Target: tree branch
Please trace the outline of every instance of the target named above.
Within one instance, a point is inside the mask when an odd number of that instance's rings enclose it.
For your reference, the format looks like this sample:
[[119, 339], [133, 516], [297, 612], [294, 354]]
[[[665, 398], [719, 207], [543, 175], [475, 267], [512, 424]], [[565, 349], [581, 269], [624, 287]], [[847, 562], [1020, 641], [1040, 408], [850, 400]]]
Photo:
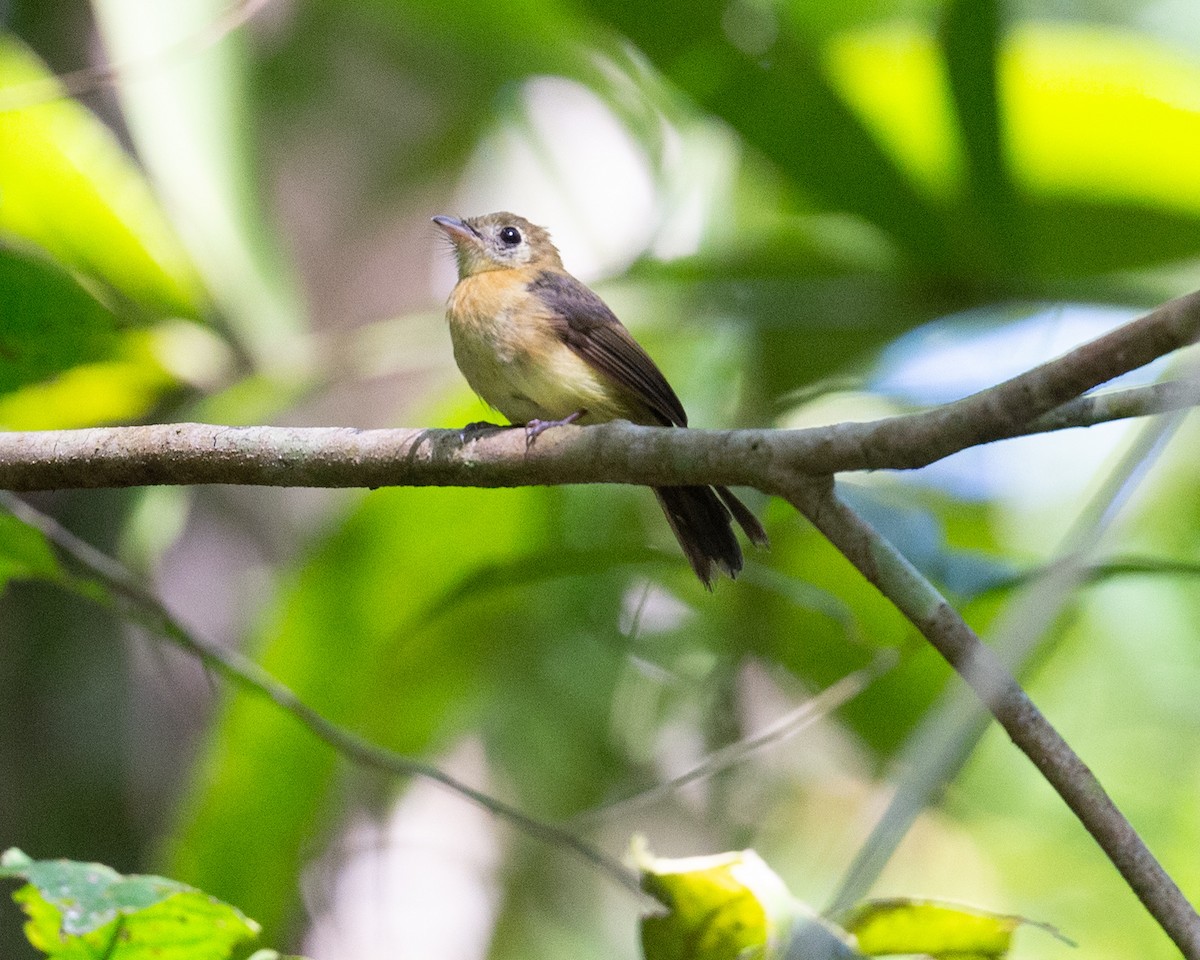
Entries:
[[963, 399], [924, 412], [864, 423], [844, 423], [798, 430], [676, 430], [618, 422], [582, 428], [555, 428], [527, 448], [522, 431], [484, 430], [465, 437], [458, 430], [246, 427], [182, 424], [0, 434], [0, 488], [21, 491], [175, 484], [236, 484], [276, 486], [355, 487], [450, 485], [483, 487], [600, 482], [657, 485], [714, 484], [752, 486], [769, 493], [784, 493], [797, 474], [815, 476], [858, 470], [918, 468], [971, 446], [1008, 438], [1163, 411], [1198, 403], [1200, 391], [1191, 381], [1083, 398], [1085, 391], [1200, 338], [1200, 292], [1171, 301], [1147, 315], [1021, 375]]
[[975, 692], [1012, 739], [1071, 808], [1145, 906], [1188, 959], [1200, 958], [1200, 917], [1106, 793], [1096, 777], [1034, 705], [1007, 668], [928, 581], [892, 545], [838, 498], [831, 480], [796, 483], [788, 500], [873, 584], [897, 606]]
[[[1141, 425], [1136, 438], [1085, 503], [1055, 552], [1056, 559], [1030, 576], [1023, 591], [991, 623], [987, 645], [1017, 677], [1052, 644], [1053, 627], [1080, 590], [1092, 579], [1088, 560], [1125, 503], [1134, 495], [1140, 478], [1183, 418], [1178, 414]], [[848, 909], [864, 897], [921, 811], [959, 774], [987, 728], [990, 716], [969, 688], [956, 685], [947, 688], [925, 716], [896, 759], [896, 789], [884, 813], [857, 854], [835, 899], [835, 908]]]
[[[462, 435], [459, 431], [248, 428], [185, 424], [0, 435], [0, 489], [23, 490], [208, 483], [340, 487], [411, 485], [501, 486], [602, 482], [665, 486], [687, 484], [745, 485], [786, 497], [890, 599], [962, 676], [1086, 826], [1146, 906], [1189, 959], [1200, 960], [1200, 919], [1085, 766], [1033, 705], [1007, 669], [905, 558], [834, 496], [832, 475], [841, 471], [918, 468], [969, 447], [997, 440], [1195, 405], [1200, 398], [1194, 381], [1086, 397], [1086, 391], [1200, 339], [1200, 291], [1170, 302], [1144, 316], [1039, 367], [959, 401], [924, 412], [867, 423], [846, 423], [803, 430], [702, 431], [640, 427], [625, 423], [552, 429], [528, 447], [523, 431], [497, 429]], [[383, 766], [397, 761], [351, 734], [344, 751], [362, 762]], [[324, 722], [282, 689], [279, 701], [320, 734]], [[587, 856], [579, 840], [560, 840]]]
[[1176, 380], [1140, 387], [1108, 391], [1077, 398], [1038, 418], [1029, 425], [1029, 434], [1098, 425], [1102, 423], [1166, 413], [1200, 405], [1200, 383], [1186, 380]]

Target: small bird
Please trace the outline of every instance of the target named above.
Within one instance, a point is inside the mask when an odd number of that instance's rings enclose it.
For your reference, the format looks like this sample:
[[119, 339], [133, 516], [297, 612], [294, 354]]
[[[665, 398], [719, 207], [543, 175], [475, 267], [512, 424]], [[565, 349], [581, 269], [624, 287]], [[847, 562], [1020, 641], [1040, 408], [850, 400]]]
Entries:
[[[678, 397], [657, 366], [599, 296], [566, 271], [547, 230], [511, 213], [500, 212], [466, 219], [436, 215], [432, 220], [452, 242], [460, 276], [449, 298], [447, 314], [456, 362], [474, 392], [516, 425], [524, 425], [529, 444], [547, 427], [624, 419], [639, 424], [686, 428], [688, 418]], [[754, 545], [768, 547], [767, 534], [749, 509], [725, 487], [685, 486], [653, 489], [694, 572], [710, 591], [717, 570], [734, 578], [743, 565], [742, 553], [730, 522], [734, 518]]]

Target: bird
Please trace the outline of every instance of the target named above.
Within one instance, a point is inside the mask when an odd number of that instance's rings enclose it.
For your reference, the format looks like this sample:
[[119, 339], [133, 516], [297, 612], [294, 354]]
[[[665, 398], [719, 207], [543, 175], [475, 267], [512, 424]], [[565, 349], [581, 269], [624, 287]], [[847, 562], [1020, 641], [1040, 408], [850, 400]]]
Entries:
[[[433, 216], [432, 221], [452, 243], [459, 276], [447, 302], [447, 317], [456, 363], [475, 394], [515, 425], [524, 426], [528, 445], [547, 428], [572, 423], [583, 425], [622, 419], [638, 424], [686, 429], [688, 421], [684, 406], [656, 364], [599, 296], [566, 270], [547, 230], [507, 211], [472, 217]], [[768, 535], [750, 509], [725, 487], [695, 485], [652, 488], [693, 572], [710, 592], [718, 572], [734, 578], [743, 566], [743, 555], [731, 523], [734, 519], [754, 545], [769, 547]]]

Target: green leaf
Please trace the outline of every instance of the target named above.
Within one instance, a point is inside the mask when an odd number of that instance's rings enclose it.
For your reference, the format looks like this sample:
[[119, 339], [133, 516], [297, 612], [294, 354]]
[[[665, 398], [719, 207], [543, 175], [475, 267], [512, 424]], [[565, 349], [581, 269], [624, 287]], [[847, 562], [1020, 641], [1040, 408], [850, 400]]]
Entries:
[[678, 859], [657, 858], [650, 854], [640, 836], [634, 838], [632, 854], [645, 890], [665, 905], [666, 912], [643, 917], [641, 930], [644, 960], [777, 960], [781, 958], [821, 958], [825, 960], [852, 960], [863, 957], [846, 933], [791, 896], [782, 880], [752, 850]]
[[962, 214], [958, 224], [966, 244], [970, 244], [976, 272], [1002, 277], [1010, 275], [1017, 264], [1024, 264], [1027, 227], [1022, 216], [1022, 207], [1012, 183], [999, 90], [999, 58], [1002, 26], [999, 0], [951, 0], [944, 12], [941, 32], [942, 50], [966, 168], [965, 194], [959, 203]]
[[[1023, 206], [1028, 228], [1025, 238], [1029, 264], [1044, 276], [1059, 277], [1087, 276], [1121, 270], [1138, 269], [1193, 257], [1200, 251], [1200, 216], [1142, 203], [1125, 203], [1118, 200], [1092, 201], [1084, 197], [1034, 198]], [[1147, 169], [1146, 176], [1153, 178], [1154, 173]]]
[[8, 513], [0, 511], [0, 590], [9, 580], [37, 578], [56, 581], [61, 575], [61, 570], [48, 542], [42, 533]]
[[15, 238], [40, 247], [75, 272], [111, 289], [147, 318], [168, 315], [197, 316], [202, 299], [194, 272], [140, 173], [108, 129], [84, 107], [68, 99], [44, 65], [14, 37], [0, 34], [0, 207], [0, 238]]
[[163, 367], [145, 330], [130, 331], [118, 344], [119, 349], [112, 358], [75, 366], [44, 382], [30, 384], [8, 394], [0, 395], [0, 428], [12, 430], [34, 430], [67, 429], [133, 420], [143, 415], [157, 403], [165, 392], [179, 385], [174, 376]]
[[593, 576], [596, 572], [623, 566], [648, 569], [657, 566], [678, 566], [677, 557], [643, 548], [630, 548], [607, 550], [576, 550], [553, 548], [523, 556], [514, 556], [494, 565], [482, 565], [470, 572], [434, 601], [425, 615], [430, 620], [452, 611], [462, 602], [499, 591], [541, 587], [548, 582], [567, 577]]
[[125, 327], [121, 320], [62, 267], [42, 257], [0, 247], [0, 363], [0, 429], [64, 429], [133, 419], [146, 413], [177, 380], [164, 367], [155, 345], [157, 331]]
[[998, 97], [998, 59], [1000, 40], [1000, 13], [997, 0], [952, 0], [947, 4], [942, 24], [942, 42], [950, 91], [952, 95], [967, 161], [969, 190], [978, 201], [1008, 199], [1011, 193], [1002, 137], [1002, 121]]
[[1024, 921], [1016, 916], [997, 914], [959, 905], [927, 900], [887, 899], [866, 902], [852, 910], [842, 923], [845, 929], [856, 937], [860, 951], [868, 955], [921, 954], [939, 958], [1003, 958], [1011, 947], [1013, 933]]
[[[120, 324], [115, 316], [58, 266], [41, 258], [17, 253], [0, 247], [0, 372], [0, 394], [40, 381], [78, 364], [107, 358], [120, 344]], [[5, 194], [0, 193], [0, 207]]]
[[31, 944], [57, 960], [71, 960], [102, 957], [112, 960], [226, 960], [235, 946], [258, 935], [258, 926], [234, 908], [188, 886], [162, 877], [139, 875], [123, 876], [107, 866], [63, 860], [34, 861], [17, 849], [9, 849], [0, 860], [0, 877], [25, 879], [29, 882], [13, 895], [29, 916], [25, 929]]

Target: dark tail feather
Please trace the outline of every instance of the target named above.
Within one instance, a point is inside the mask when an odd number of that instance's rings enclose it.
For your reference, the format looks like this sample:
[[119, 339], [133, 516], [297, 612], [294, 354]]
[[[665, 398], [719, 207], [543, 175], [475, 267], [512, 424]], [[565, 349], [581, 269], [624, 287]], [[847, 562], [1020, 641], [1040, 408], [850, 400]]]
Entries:
[[765, 531], [745, 506], [725, 488], [693, 487], [654, 488], [655, 493], [671, 527], [691, 566], [705, 587], [711, 590], [716, 573], [720, 570], [732, 578], [743, 568], [743, 557], [730, 521], [735, 518], [751, 540], [761, 547], [767, 543]]
[[726, 487], [715, 487], [714, 490], [727, 507], [741, 528], [754, 545], [768, 550], [770, 545], [769, 539], [763, 527], [753, 513]]

